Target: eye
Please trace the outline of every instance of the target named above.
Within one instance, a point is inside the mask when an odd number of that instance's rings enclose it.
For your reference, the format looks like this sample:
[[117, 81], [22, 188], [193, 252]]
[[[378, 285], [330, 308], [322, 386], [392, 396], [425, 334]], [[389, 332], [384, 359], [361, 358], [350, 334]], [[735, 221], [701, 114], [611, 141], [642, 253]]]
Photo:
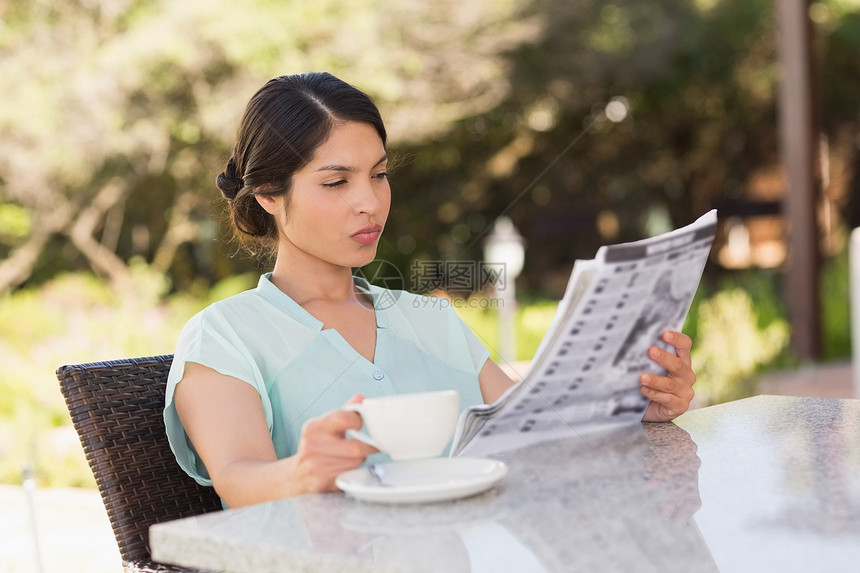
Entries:
[[333, 188], [337, 187], [346, 183], [346, 179], [342, 179], [331, 183], [322, 183], [322, 186], [326, 188]]
[[386, 172], [383, 172], [375, 174], [372, 177], [377, 179], [382, 180], [388, 179], [388, 173]]

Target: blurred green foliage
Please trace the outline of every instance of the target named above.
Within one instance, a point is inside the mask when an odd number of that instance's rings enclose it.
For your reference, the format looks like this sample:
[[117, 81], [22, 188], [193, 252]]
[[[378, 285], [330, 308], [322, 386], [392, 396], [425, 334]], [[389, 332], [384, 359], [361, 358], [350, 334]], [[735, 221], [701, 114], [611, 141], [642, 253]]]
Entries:
[[90, 274], [76, 273], [60, 275], [38, 288], [21, 289], [0, 297], [0, 332], [11, 334], [0, 338], [0, 361], [4, 364], [0, 379], [0, 482], [20, 483], [20, 473], [25, 462], [31, 464], [40, 483], [47, 485], [89, 485], [94, 484], [65, 406], [54, 372], [60, 365], [172, 352], [179, 330], [192, 315], [211, 302], [247, 289], [256, 283], [257, 276], [238, 275], [197, 293], [165, 296], [169, 286], [163, 277], [140, 265], [132, 265], [136, 289], [135, 293], [118, 293], [102, 280]]
[[[557, 301], [534, 300], [520, 303], [517, 309], [514, 323], [516, 331], [516, 361], [525, 361], [531, 359], [540, 342], [552, 323], [556, 313]], [[490, 301], [494, 299], [478, 296], [465, 301], [460, 301], [455, 307], [458, 313], [490, 351], [492, 360], [499, 362], [500, 358], [498, 350], [500, 346], [499, 309], [495, 303], [484, 304], [484, 301]]]
[[821, 277], [821, 305], [822, 339], [821, 360], [843, 359], [852, 355], [851, 327], [851, 312], [849, 307], [850, 289], [850, 273], [848, 249], [843, 249], [839, 254], [826, 262]]
[[696, 390], [699, 402], [705, 404], [714, 404], [750, 396], [755, 393], [755, 380], [753, 375], [768, 367], [772, 367], [787, 349], [789, 340], [789, 329], [787, 321], [781, 317], [771, 317], [765, 320], [764, 314], [758, 310], [754, 293], [739, 286], [727, 286], [709, 298], [702, 299], [696, 310], [696, 334], [692, 355], [693, 368], [697, 375]]

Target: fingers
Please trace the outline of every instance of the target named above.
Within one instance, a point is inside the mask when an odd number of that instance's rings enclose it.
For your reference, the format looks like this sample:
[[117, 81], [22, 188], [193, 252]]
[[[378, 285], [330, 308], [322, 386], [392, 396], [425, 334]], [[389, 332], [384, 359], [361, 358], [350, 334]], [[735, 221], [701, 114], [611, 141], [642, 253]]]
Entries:
[[668, 407], [674, 407], [678, 405], [682, 405], [685, 412], [694, 395], [694, 392], [691, 384], [686, 384], [673, 378], [651, 374], [643, 374], [640, 378], [641, 389], [643, 394], [651, 400], [665, 405]]
[[692, 369], [690, 352], [691, 346], [691, 339], [687, 336], [681, 333], [668, 331], [663, 334], [663, 340], [672, 345], [675, 350], [675, 355], [655, 346], [650, 347], [648, 351], [648, 356], [657, 364], [666, 370], [671, 377], [685, 382], [691, 385], [695, 382], [695, 374]]
[[[343, 436], [347, 430], [358, 430], [362, 425], [361, 415], [356, 412], [347, 410], [336, 410], [312, 419], [308, 420], [305, 424], [302, 431], [305, 432], [305, 427], [310, 426], [316, 431], [328, 432]], [[363, 394], [355, 394], [346, 402], [346, 406], [363, 402], [364, 398]]]
[[664, 331], [661, 336], [662, 340], [668, 344], [674, 347], [676, 355], [683, 360], [689, 360], [692, 346], [692, 339], [685, 334], [673, 331]]
[[647, 373], [640, 376], [641, 390], [644, 396], [651, 400], [643, 421], [668, 421], [687, 411], [694, 396], [693, 386], [696, 379], [691, 363], [691, 354], [692, 340], [687, 335], [673, 331], [664, 331], [661, 337], [663, 341], [672, 346], [675, 354], [654, 346], [648, 349], [648, 355], [655, 363], [666, 370], [667, 376]]
[[674, 411], [679, 410], [676, 415], [686, 411], [694, 395], [692, 384], [687, 384], [674, 378], [652, 374], [643, 374], [640, 378], [641, 389], [642, 393], [652, 401], [661, 404]]
[[360, 416], [357, 412], [344, 410], [336, 410], [318, 417], [308, 420], [304, 425], [302, 429], [302, 435], [311, 434], [322, 434], [334, 436], [343, 437], [348, 429], [356, 430], [362, 427], [362, 421]]
[[666, 376], [661, 376], [650, 373], [645, 373], [640, 376], [640, 382], [646, 395], [658, 397], [661, 394], [669, 394], [676, 395], [684, 390], [685, 385], [670, 377]]
[[658, 393], [649, 395], [643, 387], [643, 394], [650, 398], [651, 400], [642, 419], [643, 422], [664, 422], [672, 420], [685, 412], [689, 407], [689, 402], [675, 395]]
[[[357, 440], [345, 439], [348, 430], [359, 430], [362, 425], [362, 418], [357, 412], [344, 410], [336, 410], [307, 421], [302, 429], [302, 438], [319, 437], [336, 449], [331, 452], [335, 455], [366, 455], [377, 452], [375, 448]], [[365, 447], [357, 448], [356, 444], [361, 444]]]
[[[377, 452], [376, 448], [355, 439], [346, 439], [347, 430], [358, 430], [362, 425], [361, 417], [356, 411], [336, 410], [307, 421], [303, 426], [296, 455], [298, 466], [309, 491], [332, 491], [336, 489], [335, 478], [342, 473], [355, 468], [362, 464], [367, 456]], [[363, 398], [359, 395], [352, 397], [349, 403], [359, 402]]]
[[330, 441], [313, 437], [302, 439], [296, 457], [297, 474], [304, 485], [304, 491], [309, 492], [337, 491], [335, 479], [343, 473], [359, 467], [370, 453], [376, 453], [375, 449], [357, 440], [339, 439], [335, 441]]
[[339, 467], [344, 466], [347, 470], [360, 465], [369, 454], [377, 453], [377, 449], [359, 440], [349, 439], [339, 435], [322, 433], [315, 433], [311, 431], [302, 434], [297, 454], [300, 454], [303, 458], [325, 460], [327, 464]]
[[[346, 439], [347, 430], [359, 430], [363, 424], [359, 412], [340, 408], [306, 421], [302, 428], [294, 461], [297, 479], [303, 484], [303, 490], [307, 492], [337, 491], [335, 480], [337, 476], [362, 464], [367, 456], [379, 452], [376, 448], [356, 439]], [[347, 405], [359, 403], [365, 399], [362, 394], [356, 394], [347, 401]]]

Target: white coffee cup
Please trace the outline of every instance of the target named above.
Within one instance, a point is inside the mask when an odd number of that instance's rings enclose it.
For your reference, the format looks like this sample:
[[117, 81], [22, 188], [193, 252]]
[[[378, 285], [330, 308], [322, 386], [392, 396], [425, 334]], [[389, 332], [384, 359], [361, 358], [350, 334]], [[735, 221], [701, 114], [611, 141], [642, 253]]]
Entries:
[[361, 415], [366, 433], [352, 430], [347, 433], [348, 437], [358, 439], [375, 447], [389, 456], [393, 460], [403, 460], [436, 457], [442, 454], [453, 435], [459, 415], [459, 393], [454, 390], [444, 390], [367, 398], [363, 402], [346, 405], [344, 409], [357, 412]]

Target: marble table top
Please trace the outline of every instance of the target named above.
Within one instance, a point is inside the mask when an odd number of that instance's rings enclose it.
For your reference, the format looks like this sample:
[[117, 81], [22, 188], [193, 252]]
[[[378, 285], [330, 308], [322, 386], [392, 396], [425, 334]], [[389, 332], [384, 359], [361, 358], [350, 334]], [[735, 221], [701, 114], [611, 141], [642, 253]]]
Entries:
[[672, 423], [627, 426], [611, 432], [556, 441], [495, 456], [508, 464], [509, 474], [488, 492], [458, 501], [408, 505], [385, 505], [357, 501], [343, 494], [314, 494], [155, 525], [150, 529], [150, 543], [155, 560], [214, 571], [461, 572], [553, 572], [590, 571], [615, 572], [851, 571], [860, 569], [860, 400], [760, 396], [688, 412]]

